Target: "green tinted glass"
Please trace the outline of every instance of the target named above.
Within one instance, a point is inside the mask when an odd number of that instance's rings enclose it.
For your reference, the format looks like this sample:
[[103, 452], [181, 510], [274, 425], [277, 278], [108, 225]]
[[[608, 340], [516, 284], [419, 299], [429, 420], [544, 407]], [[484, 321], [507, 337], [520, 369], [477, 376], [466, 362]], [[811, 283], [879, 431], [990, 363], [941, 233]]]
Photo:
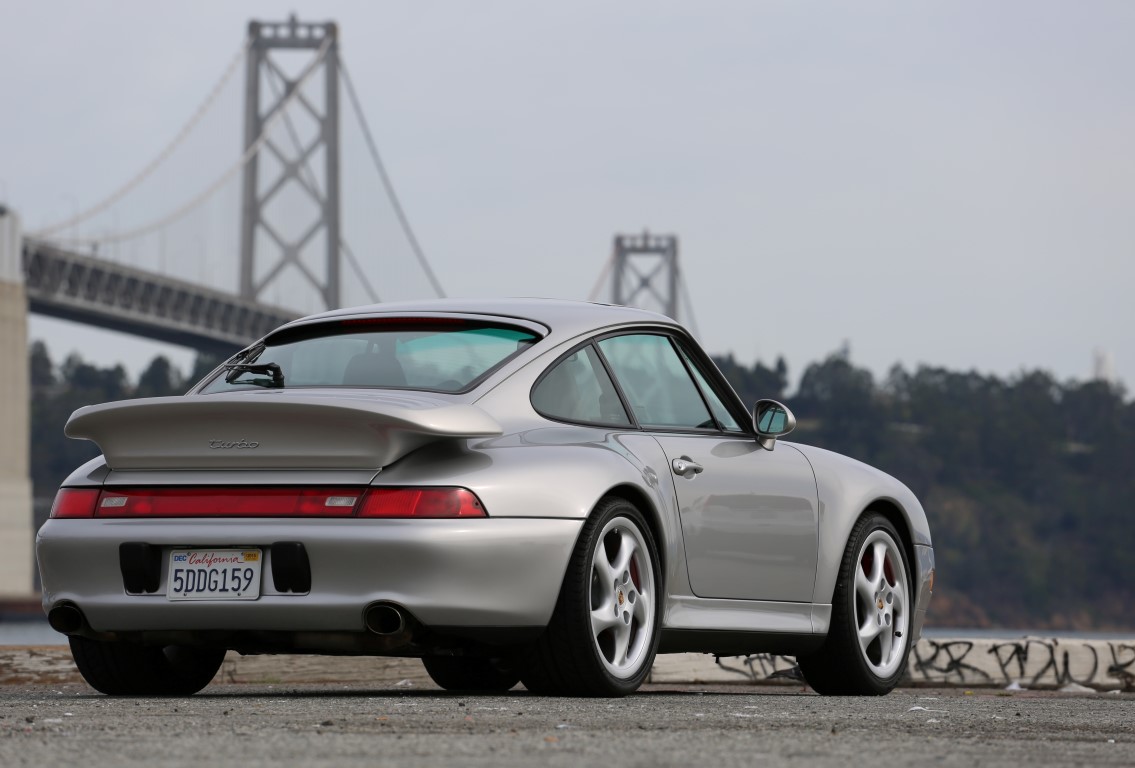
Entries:
[[[332, 323], [277, 333], [260, 350], [255, 349], [235, 362], [260, 366], [273, 363], [279, 366], [283, 374], [285, 387], [355, 387], [400, 388], [455, 392], [463, 390], [540, 337], [529, 331], [511, 327], [406, 322], [386, 328], [371, 330], [364, 325], [354, 326]], [[208, 393], [270, 385], [266, 374], [245, 373], [228, 377], [222, 372], [202, 390]]]

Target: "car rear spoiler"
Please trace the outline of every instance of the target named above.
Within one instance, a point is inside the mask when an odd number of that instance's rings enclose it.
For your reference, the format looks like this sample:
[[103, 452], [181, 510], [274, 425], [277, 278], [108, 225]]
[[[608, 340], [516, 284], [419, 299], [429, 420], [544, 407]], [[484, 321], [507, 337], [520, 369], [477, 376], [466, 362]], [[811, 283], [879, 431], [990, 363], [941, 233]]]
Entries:
[[442, 440], [501, 435], [502, 427], [482, 409], [418, 392], [303, 394], [284, 391], [265, 391], [141, 399], [83, 407], [73, 413], [65, 427], [66, 436], [95, 441], [111, 469], [378, 469], [427, 444]]

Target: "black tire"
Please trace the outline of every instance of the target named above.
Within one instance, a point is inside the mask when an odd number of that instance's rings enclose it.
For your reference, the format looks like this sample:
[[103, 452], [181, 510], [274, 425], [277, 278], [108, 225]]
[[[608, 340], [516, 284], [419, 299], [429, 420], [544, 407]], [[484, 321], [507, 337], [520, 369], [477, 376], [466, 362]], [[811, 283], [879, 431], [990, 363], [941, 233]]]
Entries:
[[[909, 655], [915, 596], [912, 589], [911, 569], [902, 539], [892, 523], [879, 513], [868, 511], [853, 527], [841, 564], [833, 597], [831, 621], [827, 638], [817, 652], [797, 658], [806, 682], [817, 692], [826, 695], [886, 695], [898, 684], [905, 672]], [[860, 643], [860, 627], [878, 633]], [[876, 566], [878, 552], [883, 554], [880, 565]]]
[[503, 692], [510, 690], [520, 681], [520, 673], [509, 660], [500, 658], [435, 656], [422, 658], [425, 668], [431, 679], [441, 688], [451, 691], [480, 691]]
[[198, 692], [210, 682], [218, 671], [225, 656], [224, 649], [207, 649], [183, 646], [146, 646], [121, 642], [99, 641], [72, 635], [69, 639], [72, 655], [77, 667], [87, 683], [101, 693], [118, 696], [187, 696]]
[[[656, 544], [642, 513], [631, 503], [621, 498], [609, 497], [602, 500], [585, 523], [570, 560], [551, 621], [540, 639], [532, 646], [522, 669], [521, 680], [529, 691], [537, 694], [612, 697], [624, 696], [637, 690], [649, 673], [658, 647], [663, 605], [662, 575]], [[613, 609], [609, 618], [593, 621], [592, 607], [605, 617], [607, 608]]]

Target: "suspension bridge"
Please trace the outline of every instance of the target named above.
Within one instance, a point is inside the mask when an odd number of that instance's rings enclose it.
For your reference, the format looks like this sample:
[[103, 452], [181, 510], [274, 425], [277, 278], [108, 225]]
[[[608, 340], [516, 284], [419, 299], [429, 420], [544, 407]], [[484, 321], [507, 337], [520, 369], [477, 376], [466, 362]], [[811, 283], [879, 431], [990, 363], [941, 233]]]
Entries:
[[[27, 314], [43, 315], [225, 356], [296, 316], [330, 308], [381, 300], [343, 225], [341, 103], [346, 102], [362, 139], [367, 163], [351, 162], [351, 168], [369, 167], [386, 200], [387, 212], [420, 280], [419, 295], [445, 297], [445, 291], [415, 233], [380, 154], [362, 104], [340, 50], [339, 30], [335, 22], [303, 23], [294, 17], [282, 22], [250, 21], [244, 42], [215, 85], [176, 134], [146, 165], [96, 203], [61, 221], [24, 231], [16, 209], [0, 204], [0, 392], [0, 594], [21, 597], [33, 592], [32, 522], [29, 453]], [[588, 299], [647, 307], [692, 321], [692, 312], [679, 270], [677, 237], [644, 234], [619, 235]], [[170, 184], [159, 181], [187, 147], [243, 67], [244, 81], [242, 151], [229, 164], [166, 210], [154, 210], [154, 201], [171, 201]], [[203, 211], [211, 206], [238, 212], [239, 226], [215, 243], [217, 229]], [[151, 215], [128, 226], [119, 225], [122, 210]], [[187, 275], [197, 265], [197, 280]]]

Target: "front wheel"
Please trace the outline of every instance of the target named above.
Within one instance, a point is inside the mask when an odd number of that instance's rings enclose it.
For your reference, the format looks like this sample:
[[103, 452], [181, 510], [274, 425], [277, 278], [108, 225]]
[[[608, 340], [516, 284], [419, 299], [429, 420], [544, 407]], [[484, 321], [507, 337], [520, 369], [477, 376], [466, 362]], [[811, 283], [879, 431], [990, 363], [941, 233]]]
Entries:
[[546, 631], [532, 649], [521, 677], [530, 692], [555, 695], [624, 696], [637, 690], [650, 671], [657, 650], [662, 606], [661, 574], [656, 545], [642, 513], [627, 500], [612, 497], [603, 499], [586, 522], [571, 557], [554, 613]]
[[817, 652], [798, 658], [801, 671], [809, 685], [819, 693], [834, 695], [885, 695], [896, 686], [905, 671], [910, 650], [913, 609], [910, 570], [900, 536], [892, 523], [880, 514], [869, 512], [854, 525], [841, 565], [833, 598], [831, 622], [827, 639]]
[[220, 668], [225, 655], [224, 649], [208, 649], [183, 646], [146, 646], [121, 642], [99, 641], [72, 635], [69, 641], [75, 663], [86, 682], [98, 691], [109, 695], [142, 696], [187, 696], [198, 692], [210, 682]]

